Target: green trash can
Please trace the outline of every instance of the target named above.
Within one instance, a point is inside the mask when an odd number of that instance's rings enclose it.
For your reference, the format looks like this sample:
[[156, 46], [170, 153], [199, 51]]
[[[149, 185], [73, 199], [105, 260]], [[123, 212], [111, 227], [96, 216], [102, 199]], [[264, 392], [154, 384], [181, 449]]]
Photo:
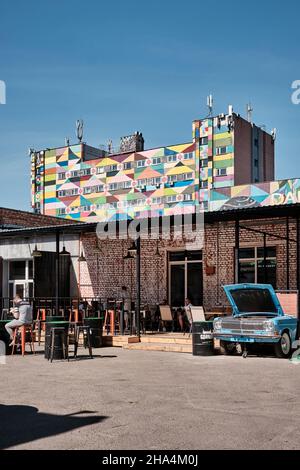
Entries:
[[103, 318], [96, 317], [92, 317], [90, 318], [86, 317], [85, 319], [84, 317], [84, 326], [88, 326], [90, 330], [90, 339], [92, 348], [101, 348], [103, 343], [102, 339], [103, 325]]
[[193, 356], [209, 356], [214, 355], [213, 329], [213, 321], [204, 321], [202, 322], [194, 322], [192, 326], [192, 334]]

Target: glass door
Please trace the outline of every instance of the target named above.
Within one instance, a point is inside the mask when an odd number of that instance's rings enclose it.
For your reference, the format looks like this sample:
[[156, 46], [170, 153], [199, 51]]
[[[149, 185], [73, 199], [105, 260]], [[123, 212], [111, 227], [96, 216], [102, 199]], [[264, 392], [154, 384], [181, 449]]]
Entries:
[[185, 304], [185, 300], [187, 297], [191, 301], [192, 305], [199, 306], [203, 305], [203, 283], [202, 260], [202, 252], [198, 250], [199, 251], [175, 251], [169, 253], [169, 304], [173, 307], [183, 307]]

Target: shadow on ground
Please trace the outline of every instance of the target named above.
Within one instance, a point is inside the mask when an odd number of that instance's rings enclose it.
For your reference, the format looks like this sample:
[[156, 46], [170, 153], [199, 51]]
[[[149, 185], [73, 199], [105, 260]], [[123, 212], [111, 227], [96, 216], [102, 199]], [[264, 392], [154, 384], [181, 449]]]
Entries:
[[74, 429], [98, 423], [108, 418], [105, 416], [78, 416], [82, 414], [93, 414], [96, 412], [90, 411], [82, 411], [68, 415], [57, 415], [44, 413], [40, 413], [38, 409], [30, 406], [12, 405], [9, 406], [0, 404], [0, 449], [3, 450], [21, 444], [47, 437], [56, 435], [70, 431]]

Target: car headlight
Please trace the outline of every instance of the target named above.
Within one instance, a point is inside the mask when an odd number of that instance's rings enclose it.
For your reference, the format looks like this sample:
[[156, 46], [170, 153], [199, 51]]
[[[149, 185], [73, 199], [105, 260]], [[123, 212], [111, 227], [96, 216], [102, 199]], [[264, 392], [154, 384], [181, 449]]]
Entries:
[[214, 320], [214, 325], [213, 323], [214, 329], [215, 330], [221, 330], [222, 328], [222, 320], [218, 319]]
[[265, 321], [264, 322], [264, 330], [268, 333], [273, 333], [275, 331], [275, 327], [273, 322], [269, 320]]

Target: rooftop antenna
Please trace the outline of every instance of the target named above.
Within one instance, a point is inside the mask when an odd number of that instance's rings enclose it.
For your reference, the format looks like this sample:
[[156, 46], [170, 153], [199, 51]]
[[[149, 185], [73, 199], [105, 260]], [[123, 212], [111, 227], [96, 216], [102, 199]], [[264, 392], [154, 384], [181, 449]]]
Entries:
[[277, 130], [275, 127], [273, 130], [272, 128], [271, 134], [273, 141], [275, 141], [277, 137]]
[[246, 111], [247, 109], [247, 117], [248, 123], [249, 121], [252, 125], [252, 118], [253, 108], [250, 102], [249, 104], [248, 102], [247, 106]]
[[108, 149], [108, 153], [111, 154], [113, 153], [113, 143], [112, 139], [109, 139], [108, 142], [108, 146], [107, 144]]
[[65, 146], [70, 146], [70, 139], [67, 137], [65, 137]]
[[207, 105], [209, 112], [208, 117], [212, 117], [213, 113], [213, 96], [211, 93], [208, 97], [207, 95]]
[[77, 137], [80, 144], [82, 142], [83, 134], [83, 128], [84, 124], [82, 119], [78, 120], [76, 122]]

